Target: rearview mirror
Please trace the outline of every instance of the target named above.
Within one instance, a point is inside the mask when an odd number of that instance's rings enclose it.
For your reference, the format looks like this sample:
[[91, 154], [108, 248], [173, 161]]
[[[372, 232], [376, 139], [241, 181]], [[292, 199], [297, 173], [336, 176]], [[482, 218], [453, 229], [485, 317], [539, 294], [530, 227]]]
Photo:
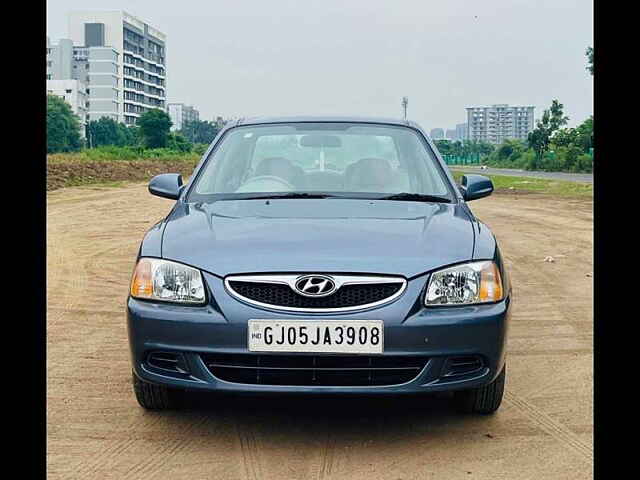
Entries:
[[148, 186], [148, 189], [151, 194], [161, 197], [171, 199], [178, 199], [183, 182], [182, 174], [169, 173], [158, 175], [152, 178]]
[[469, 201], [474, 200], [488, 196], [492, 193], [494, 189], [492, 181], [488, 177], [474, 174], [463, 175], [460, 187], [464, 200]]
[[340, 137], [333, 135], [327, 135], [312, 134], [308, 135], [305, 135], [300, 138], [300, 146], [307, 147], [341, 147], [342, 143]]

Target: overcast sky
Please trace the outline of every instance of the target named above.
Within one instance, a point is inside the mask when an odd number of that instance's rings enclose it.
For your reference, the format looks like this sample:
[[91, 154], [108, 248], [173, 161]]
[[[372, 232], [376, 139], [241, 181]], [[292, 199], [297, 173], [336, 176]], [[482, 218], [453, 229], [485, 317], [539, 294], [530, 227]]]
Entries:
[[450, 128], [466, 121], [465, 107], [501, 103], [535, 106], [536, 120], [556, 97], [563, 105], [573, 127], [593, 113], [593, 79], [586, 70], [585, 48], [593, 43], [593, 0], [293, 0], [184, 0], [177, 2], [154, 0], [49, 0], [47, 4], [47, 33], [53, 41], [68, 37], [67, 15], [71, 10], [124, 10], [167, 34], [167, 101], [193, 104], [200, 112], [201, 119], [236, 116], [318, 114], [402, 116], [401, 96], [409, 96], [408, 116], [428, 130], [435, 127]]

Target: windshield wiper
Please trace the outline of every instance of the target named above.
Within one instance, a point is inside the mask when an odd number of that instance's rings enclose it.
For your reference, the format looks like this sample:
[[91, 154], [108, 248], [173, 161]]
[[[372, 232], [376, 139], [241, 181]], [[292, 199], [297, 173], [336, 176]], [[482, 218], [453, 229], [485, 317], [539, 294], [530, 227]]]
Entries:
[[272, 193], [258, 194], [239, 197], [239, 199], [294, 199], [298, 198], [315, 199], [334, 197], [335, 195], [326, 194], [320, 193], [296, 192], [284, 192], [282, 193]]
[[451, 201], [448, 197], [430, 195], [414, 193], [403, 192], [377, 198], [380, 200], [389, 200], [410, 201], [433, 202], [447, 203], [451, 203]]

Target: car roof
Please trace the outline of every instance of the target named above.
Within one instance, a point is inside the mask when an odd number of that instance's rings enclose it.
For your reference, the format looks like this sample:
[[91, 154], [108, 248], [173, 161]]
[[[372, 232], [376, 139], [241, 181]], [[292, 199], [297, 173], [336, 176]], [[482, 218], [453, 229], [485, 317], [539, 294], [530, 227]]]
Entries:
[[400, 119], [380, 117], [356, 116], [275, 116], [271, 117], [267, 116], [260, 117], [240, 118], [233, 126], [246, 125], [275, 124], [278, 123], [298, 123], [303, 122], [316, 123], [338, 122], [371, 123], [404, 126], [409, 126], [420, 129], [419, 125], [412, 121]]

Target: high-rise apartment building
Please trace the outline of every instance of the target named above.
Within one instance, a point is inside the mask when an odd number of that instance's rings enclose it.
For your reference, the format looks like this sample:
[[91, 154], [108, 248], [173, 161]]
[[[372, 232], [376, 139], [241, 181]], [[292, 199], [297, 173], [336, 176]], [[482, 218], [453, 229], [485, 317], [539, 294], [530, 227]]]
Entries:
[[172, 124], [171, 131], [181, 130], [186, 122], [199, 120], [199, 112], [194, 107], [186, 105], [182, 103], [169, 103], [167, 106], [167, 112], [171, 118]]
[[[78, 11], [70, 13], [69, 22], [69, 35], [72, 42], [77, 45], [83, 45], [91, 55], [94, 48], [111, 49], [117, 56], [115, 87], [117, 91], [118, 120], [130, 125], [135, 124], [142, 113], [154, 107], [165, 111], [166, 91], [166, 35], [137, 18], [123, 11]], [[94, 89], [105, 89], [112, 88], [111, 81], [107, 76], [113, 75], [112, 68], [106, 65], [100, 65], [108, 71], [101, 71], [97, 62], [102, 61], [110, 63], [111, 59], [95, 58], [96, 66], [96, 77], [91, 77], [87, 87], [92, 94]], [[90, 117], [93, 110], [93, 99], [90, 98]], [[103, 74], [106, 78], [98, 78], [98, 73]], [[89, 57], [90, 70], [94, 70]]]
[[91, 46], [81, 45], [75, 46], [70, 39], [60, 39], [57, 44], [52, 44], [47, 36], [47, 91], [59, 91], [64, 82], [65, 90], [69, 89], [70, 82], [76, 82], [73, 88], [82, 92], [82, 96], [74, 94], [74, 98], [84, 98], [82, 123], [98, 119], [105, 116], [120, 122], [119, 92], [118, 85], [118, 53], [114, 48], [106, 46]]
[[88, 98], [88, 121], [98, 120], [103, 117], [109, 117], [116, 121], [121, 121], [121, 110], [120, 101], [121, 97], [119, 87], [119, 54], [112, 46], [80, 46], [74, 48], [74, 77], [83, 82], [86, 86]]
[[482, 141], [494, 144], [499, 144], [508, 139], [517, 139], [526, 140], [529, 132], [533, 131], [533, 124], [534, 106], [510, 106], [506, 104], [497, 104], [492, 106], [480, 107], [467, 107], [467, 115], [468, 135], [470, 140]]

